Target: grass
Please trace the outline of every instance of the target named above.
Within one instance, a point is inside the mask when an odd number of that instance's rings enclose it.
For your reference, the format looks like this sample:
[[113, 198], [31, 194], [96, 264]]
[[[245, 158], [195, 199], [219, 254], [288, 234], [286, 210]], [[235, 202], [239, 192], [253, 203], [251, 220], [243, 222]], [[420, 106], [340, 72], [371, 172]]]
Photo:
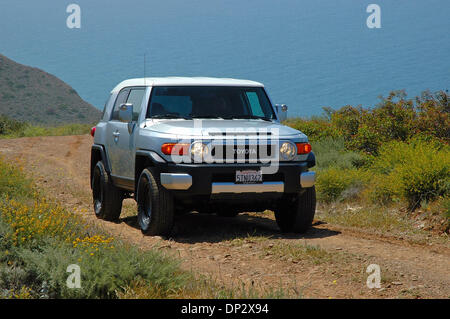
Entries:
[[24, 137], [47, 136], [81, 135], [89, 133], [91, 128], [94, 124], [66, 124], [52, 127], [48, 126], [33, 125], [29, 123], [15, 120], [3, 115], [0, 115], [0, 138], [15, 138]]
[[373, 206], [349, 207], [345, 207], [348, 205], [327, 205], [321, 212], [321, 217], [326, 221], [333, 224], [365, 229], [371, 229], [386, 233], [394, 231], [401, 232], [413, 232], [417, 230], [413, 225], [412, 221], [399, 213], [396, 209], [388, 209], [384, 207]]
[[0, 134], [0, 138], [17, 138], [26, 137], [49, 136], [57, 136], [80, 135], [89, 134], [91, 128], [95, 125], [87, 124], [70, 124], [53, 127], [47, 127], [37, 126], [29, 124], [25, 124], [23, 127], [18, 130], [14, 131], [10, 131], [5, 134]]
[[278, 242], [273, 244], [267, 245], [264, 250], [264, 255], [272, 255], [282, 260], [288, 260], [294, 262], [308, 261], [313, 263], [317, 265], [329, 262], [336, 257], [336, 254], [332, 254], [323, 249], [318, 246], [311, 245], [298, 243], [286, 243]]
[[271, 239], [272, 236], [257, 235], [251, 234], [247, 234], [246, 236], [230, 239], [232, 240], [227, 241], [228, 244], [233, 247], [239, 247], [244, 245], [247, 244], [261, 243]]
[[350, 228], [356, 231], [363, 231], [364, 233], [380, 235], [399, 238], [413, 244], [423, 245], [432, 242], [438, 244], [448, 245], [448, 235], [445, 230], [449, 224], [442, 223], [441, 208], [436, 206], [440, 203], [434, 202], [432, 206], [421, 213], [406, 213], [401, 203], [388, 206], [380, 206], [372, 204], [362, 203], [353, 203], [352, 207], [349, 203], [319, 204], [318, 209], [317, 218], [333, 225], [337, 225]]
[[[187, 299], [192, 298], [197, 299], [202, 298], [229, 299], [275, 299], [298, 298], [302, 298], [301, 294], [296, 291], [286, 289], [281, 283], [274, 287], [266, 287], [258, 286], [253, 283], [248, 283], [240, 282], [235, 284], [231, 284], [231, 287], [225, 287], [216, 280], [212, 278], [204, 276], [199, 276], [194, 279], [198, 289], [194, 290], [192, 294], [185, 294], [181, 297]], [[137, 279], [129, 286], [122, 291], [118, 293], [119, 298], [124, 299], [153, 299], [158, 298], [159, 293], [157, 289], [153, 290], [148, 288], [145, 283], [141, 279]], [[180, 298], [180, 295], [172, 295], [167, 298]]]

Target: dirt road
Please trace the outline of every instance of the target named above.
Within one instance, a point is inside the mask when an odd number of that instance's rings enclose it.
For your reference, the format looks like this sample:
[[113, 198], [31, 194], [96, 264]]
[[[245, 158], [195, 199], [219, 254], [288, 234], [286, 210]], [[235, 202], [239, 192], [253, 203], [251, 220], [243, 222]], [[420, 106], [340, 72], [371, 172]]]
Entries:
[[[116, 224], [96, 219], [92, 210], [89, 182], [89, 166], [92, 137], [80, 136], [26, 138], [0, 141], [0, 153], [7, 159], [21, 162], [30, 175], [34, 177], [40, 187], [61, 204], [100, 226], [113, 235], [145, 249], [156, 247], [173, 253], [181, 258], [183, 267], [206, 276], [227, 287], [254, 289], [266, 292], [283, 288], [286, 293], [308, 298], [450, 298], [450, 246], [448, 242], [443, 244], [411, 244], [400, 238], [376, 235], [372, 233], [344, 228], [322, 222], [319, 214], [312, 229], [306, 235], [280, 234], [272, 214], [242, 214], [235, 218], [223, 218], [213, 215], [204, 215], [193, 213], [177, 217], [174, 232], [171, 238], [151, 237], [143, 236], [137, 226], [135, 207], [133, 200], [126, 200], [120, 221]], [[380, 288], [369, 289], [366, 284], [367, 276], [366, 269], [372, 263], [380, 266], [382, 282]]]

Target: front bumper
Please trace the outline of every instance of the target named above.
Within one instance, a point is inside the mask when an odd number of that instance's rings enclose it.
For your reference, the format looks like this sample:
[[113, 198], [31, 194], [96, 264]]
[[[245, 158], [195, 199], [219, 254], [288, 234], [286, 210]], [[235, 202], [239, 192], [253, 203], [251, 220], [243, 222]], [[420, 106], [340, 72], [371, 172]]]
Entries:
[[242, 193], [284, 193], [284, 182], [265, 182], [258, 184], [237, 184], [229, 182], [219, 182], [217, 183], [212, 183], [212, 194], [233, 193], [237, 194]]
[[235, 175], [237, 170], [257, 170], [261, 168], [261, 164], [242, 164], [238, 165], [210, 164], [167, 164], [159, 167], [161, 184], [167, 189], [171, 190], [176, 195], [184, 196], [201, 195], [208, 196], [218, 194], [232, 194], [253, 193], [257, 194], [266, 193], [279, 193], [294, 194], [300, 192], [302, 189], [314, 186], [316, 178], [315, 172], [308, 172], [307, 163], [290, 163], [280, 164], [278, 171], [274, 174], [263, 174], [263, 183], [257, 184], [234, 184]]

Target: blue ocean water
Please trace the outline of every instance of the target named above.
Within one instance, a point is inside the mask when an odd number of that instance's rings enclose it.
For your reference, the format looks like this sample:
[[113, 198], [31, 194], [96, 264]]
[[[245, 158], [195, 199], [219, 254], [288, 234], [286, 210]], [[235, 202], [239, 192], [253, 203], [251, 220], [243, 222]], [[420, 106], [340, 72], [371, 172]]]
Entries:
[[[385, 96], [392, 90], [405, 89], [410, 97], [417, 95], [426, 89], [434, 91], [450, 88], [450, 0], [319, 0], [315, 1], [287, 0], [169, 0], [163, 1], [143, 0], [114, 1], [110, 0], [0, 0], [0, 52], [18, 62], [40, 68], [55, 75], [74, 87], [83, 98], [100, 109], [110, 90], [123, 79], [144, 76], [144, 53], [147, 61], [146, 76], [212, 76], [241, 78], [259, 81], [265, 84], [274, 102], [288, 104], [290, 116], [320, 115], [322, 106], [339, 107], [349, 104], [353, 105], [374, 106], [381, 94]], [[366, 25], [367, 5], [377, 3], [381, 9], [381, 29], [369, 29]], [[71, 2], [81, 6], [81, 29], [68, 29], [66, 8]]]

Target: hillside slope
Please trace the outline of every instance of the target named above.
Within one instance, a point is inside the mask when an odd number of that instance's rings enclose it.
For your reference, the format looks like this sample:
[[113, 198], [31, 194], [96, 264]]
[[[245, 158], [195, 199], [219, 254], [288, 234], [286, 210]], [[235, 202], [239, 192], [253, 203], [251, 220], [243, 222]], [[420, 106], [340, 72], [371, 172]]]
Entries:
[[21, 121], [26, 121], [34, 124], [47, 125], [56, 125], [68, 123], [91, 123], [96, 122], [100, 118], [101, 112], [93, 106], [81, 99], [75, 90], [58, 78], [39, 69], [19, 64], [0, 54], [0, 113]]

